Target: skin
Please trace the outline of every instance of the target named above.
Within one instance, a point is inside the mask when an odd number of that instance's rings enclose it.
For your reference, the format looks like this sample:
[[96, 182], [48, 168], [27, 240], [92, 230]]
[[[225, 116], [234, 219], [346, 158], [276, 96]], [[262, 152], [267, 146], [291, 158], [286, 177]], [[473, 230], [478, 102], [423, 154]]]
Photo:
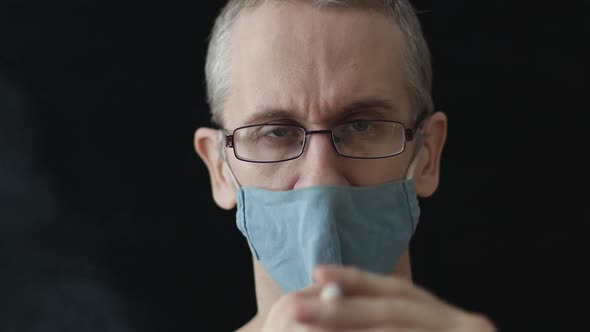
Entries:
[[[224, 112], [224, 125], [230, 131], [240, 126], [272, 121], [299, 124], [310, 130], [327, 129], [342, 121], [358, 119], [384, 119], [401, 121], [410, 127], [414, 125], [411, 100], [407, 90], [403, 67], [403, 40], [401, 32], [387, 17], [371, 11], [337, 8], [315, 8], [302, 2], [290, 1], [265, 4], [242, 15], [234, 27], [231, 44], [231, 90]], [[253, 258], [255, 277], [258, 313], [241, 331], [493, 331], [493, 325], [483, 316], [466, 312], [450, 305], [412, 284], [409, 254], [406, 250], [391, 276], [379, 276], [352, 268], [319, 266], [315, 272], [316, 284], [299, 292], [285, 294], [258, 261]], [[256, 164], [237, 160], [229, 148], [226, 152], [228, 164], [240, 185], [276, 190], [288, 190], [324, 185], [368, 186], [405, 178], [416, 146], [410, 141], [405, 152], [395, 157], [375, 160], [360, 160], [341, 157], [334, 150], [328, 135], [314, 135], [310, 139], [302, 156], [294, 161], [269, 164]], [[447, 119], [443, 113], [436, 112], [423, 123], [424, 143], [417, 156], [414, 178], [418, 195], [424, 198], [432, 195], [438, 187], [441, 155], [447, 134]], [[195, 135], [195, 148], [209, 170], [214, 201], [223, 209], [233, 209], [236, 205], [235, 188], [219, 153], [219, 131], [209, 128], [199, 128]], [[320, 286], [333, 281], [339, 282], [344, 296], [336, 301], [322, 302], [318, 296]]]

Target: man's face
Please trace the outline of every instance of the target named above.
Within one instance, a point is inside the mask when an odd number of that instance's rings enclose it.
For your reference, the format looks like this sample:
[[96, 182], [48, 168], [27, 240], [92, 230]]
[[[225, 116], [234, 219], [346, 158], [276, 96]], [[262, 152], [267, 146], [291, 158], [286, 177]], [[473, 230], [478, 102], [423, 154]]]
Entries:
[[[238, 127], [252, 124], [273, 123], [298, 124], [310, 130], [328, 129], [339, 123], [360, 119], [401, 121], [408, 127], [414, 126], [410, 100], [405, 84], [402, 34], [385, 15], [362, 10], [335, 8], [317, 8], [301, 2], [278, 2], [264, 5], [242, 16], [236, 24], [231, 41], [231, 92], [224, 111], [225, 127], [230, 131]], [[248, 163], [236, 159], [230, 149], [226, 150], [229, 164], [240, 184], [275, 190], [287, 190], [320, 185], [369, 186], [405, 177], [415, 147], [411, 142], [403, 154], [390, 158], [371, 160], [352, 159], [339, 156], [332, 146], [329, 135], [314, 135], [309, 138], [304, 154], [296, 160], [269, 164]]]

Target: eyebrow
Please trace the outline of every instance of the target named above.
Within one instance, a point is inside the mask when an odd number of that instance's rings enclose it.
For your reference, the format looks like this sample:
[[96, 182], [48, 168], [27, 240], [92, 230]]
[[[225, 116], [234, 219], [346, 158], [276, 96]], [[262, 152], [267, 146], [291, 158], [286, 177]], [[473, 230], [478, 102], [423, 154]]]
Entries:
[[[390, 111], [395, 114], [399, 112], [398, 108], [392, 103], [385, 99], [369, 97], [370, 98], [365, 98], [354, 101], [340, 108], [340, 111], [338, 115], [339, 118], [344, 118], [352, 113], [364, 110], [373, 109], [381, 109], [386, 111]], [[284, 120], [297, 118], [297, 114], [294, 110], [270, 108], [263, 108], [262, 110], [255, 113], [248, 117], [244, 125], [259, 124], [271, 121], [284, 119]]]
[[398, 113], [398, 108], [392, 103], [384, 99], [376, 98], [365, 98], [353, 102], [344, 106], [342, 109], [344, 114], [348, 114], [356, 111], [368, 109], [382, 109], [390, 111], [394, 113]]

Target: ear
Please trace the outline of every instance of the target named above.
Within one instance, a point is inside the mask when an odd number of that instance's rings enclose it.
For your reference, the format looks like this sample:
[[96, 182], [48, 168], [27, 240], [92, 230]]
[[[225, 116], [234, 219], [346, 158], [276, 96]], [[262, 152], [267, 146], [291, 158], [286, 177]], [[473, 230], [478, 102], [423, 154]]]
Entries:
[[219, 130], [208, 128], [199, 128], [195, 134], [194, 140], [195, 150], [208, 168], [210, 178], [213, 197], [217, 205], [222, 208], [228, 210], [234, 208], [236, 204], [235, 189], [231, 180], [226, 172], [226, 167], [220, 153], [220, 140], [221, 136]]
[[440, 162], [443, 149], [447, 135], [447, 118], [445, 114], [441, 112], [436, 112], [426, 119], [423, 125], [423, 144], [419, 153], [414, 175], [414, 179], [418, 196], [423, 197], [429, 197], [435, 192], [439, 184], [440, 166]]

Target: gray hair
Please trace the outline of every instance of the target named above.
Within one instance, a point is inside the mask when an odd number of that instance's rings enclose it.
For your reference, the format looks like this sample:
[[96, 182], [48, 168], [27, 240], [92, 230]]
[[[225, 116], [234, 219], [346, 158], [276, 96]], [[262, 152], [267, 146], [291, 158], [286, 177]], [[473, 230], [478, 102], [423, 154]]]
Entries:
[[[431, 55], [422, 31], [421, 25], [414, 9], [408, 0], [305, 0], [317, 7], [338, 6], [375, 10], [386, 15], [394, 21], [400, 29], [404, 37], [406, 46], [404, 52], [408, 80], [407, 85], [411, 98], [416, 119], [432, 112], [434, 108], [431, 94], [432, 80]], [[229, 93], [229, 59], [230, 39], [233, 26], [243, 11], [248, 8], [255, 8], [270, 0], [229, 0], [217, 18], [210, 37], [205, 69], [208, 101], [214, 123], [221, 126], [224, 124], [223, 109]]]

